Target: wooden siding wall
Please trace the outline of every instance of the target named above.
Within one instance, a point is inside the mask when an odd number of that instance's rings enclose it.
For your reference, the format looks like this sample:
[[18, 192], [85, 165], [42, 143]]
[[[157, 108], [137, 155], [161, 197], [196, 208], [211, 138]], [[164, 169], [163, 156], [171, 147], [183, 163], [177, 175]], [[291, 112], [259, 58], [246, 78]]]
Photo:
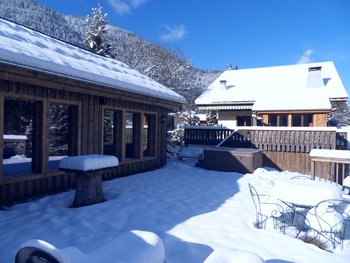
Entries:
[[319, 127], [326, 126], [327, 124], [327, 114], [321, 113], [317, 113], [319, 114], [314, 114], [314, 126]]
[[[103, 144], [102, 140], [103, 132], [103, 111], [104, 107], [108, 107], [120, 110], [121, 112], [132, 111], [142, 114], [149, 113], [155, 116], [154, 120], [157, 136], [151, 137], [155, 145], [154, 150], [155, 156], [131, 160], [126, 160], [122, 159], [119, 166], [115, 169], [111, 169], [103, 172], [103, 179], [105, 180], [133, 174], [158, 168], [166, 164], [166, 123], [162, 122], [171, 107], [168, 107], [165, 102], [154, 103], [145, 99], [143, 103], [138, 100], [134, 100], [132, 96], [119, 96], [115, 98], [109, 96], [103, 97], [103, 93], [93, 94], [86, 94], [76, 91], [73, 87], [61, 88], [49, 88], [33, 84], [20, 83], [10, 79], [1, 79], [4, 75], [0, 70], [0, 105], [2, 110], [4, 103], [4, 99], [13, 99], [38, 101], [41, 109], [37, 111], [41, 116], [38, 120], [43, 132], [39, 133], [39, 137], [43, 138], [43, 145], [40, 145], [40, 149], [44, 152], [43, 159], [48, 158], [47, 141], [47, 132], [43, 126], [47, 125], [46, 112], [47, 107], [50, 102], [56, 102], [74, 105], [78, 107], [79, 122], [77, 124], [77, 154], [83, 154], [102, 153]], [[47, 171], [47, 164], [43, 167], [43, 160], [36, 160], [33, 166], [40, 166], [35, 174], [8, 176], [2, 176], [2, 164], [0, 171], [0, 204], [8, 204], [70, 189], [74, 187], [75, 179], [75, 174], [58, 171]], [[3, 112], [1, 109], [0, 118], [0, 130], [1, 134], [0, 143], [1, 147], [3, 142], [2, 136], [3, 132]]]

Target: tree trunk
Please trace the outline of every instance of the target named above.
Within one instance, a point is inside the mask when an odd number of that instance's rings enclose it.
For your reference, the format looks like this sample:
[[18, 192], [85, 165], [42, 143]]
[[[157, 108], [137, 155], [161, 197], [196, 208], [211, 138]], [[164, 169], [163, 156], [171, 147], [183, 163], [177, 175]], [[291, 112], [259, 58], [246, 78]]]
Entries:
[[99, 172], [79, 172], [76, 176], [76, 189], [75, 196], [73, 204], [73, 207], [78, 207], [90, 205], [102, 202], [105, 200], [104, 198], [101, 173]]

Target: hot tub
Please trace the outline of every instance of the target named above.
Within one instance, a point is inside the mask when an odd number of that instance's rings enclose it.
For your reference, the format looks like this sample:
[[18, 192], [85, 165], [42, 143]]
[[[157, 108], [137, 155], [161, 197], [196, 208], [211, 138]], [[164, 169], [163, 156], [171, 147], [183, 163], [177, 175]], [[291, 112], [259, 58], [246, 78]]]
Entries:
[[201, 161], [201, 166], [206, 169], [210, 170], [223, 171], [230, 171], [242, 173], [253, 173], [255, 169], [260, 168], [263, 164], [263, 157], [262, 150], [250, 148], [235, 148], [217, 147], [213, 147], [215, 148], [204, 149], [203, 154], [203, 158]]

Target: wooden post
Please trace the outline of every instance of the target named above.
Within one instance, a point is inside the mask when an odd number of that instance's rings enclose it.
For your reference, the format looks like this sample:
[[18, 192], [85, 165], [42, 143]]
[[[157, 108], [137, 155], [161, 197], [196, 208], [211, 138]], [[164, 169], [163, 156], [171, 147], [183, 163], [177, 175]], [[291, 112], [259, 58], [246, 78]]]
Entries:
[[0, 96], [0, 148], [2, 149], [0, 152], [0, 159], [1, 163], [0, 168], [0, 182], [2, 181], [3, 175], [3, 141], [4, 127], [3, 129], [4, 123], [4, 97], [2, 96]]
[[133, 146], [134, 158], [139, 159], [141, 158], [142, 154], [142, 148], [141, 146], [143, 142], [143, 122], [140, 113], [133, 113]]
[[148, 139], [148, 144], [149, 156], [155, 156], [156, 152], [156, 137], [157, 133], [156, 126], [156, 119], [155, 115], [150, 115], [152, 114], [148, 115], [148, 136], [147, 141]]
[[70, 156], [77, 155], [79, 147], [78, 144], [80, 140], [79, 139], [80, 135], [79, 134], [79, 113], [78, 106], [74, 105], [70, 105], [68, 108], [69, 120], [69, 131], [68, 156]]
[[33, 147], [32, 170], [35, 172], [45, 174], [47, 173], [48, 165], [48, 136], [47, 138], [48, 130], [48, 105], [47, 101], [42, 101], [40, 102], [35, 102], [34, 104], [33, 137], [33, 143], [32, 141]]
[[114, 114], [115, 127], [114, 140], [116, 144], [116, 154], [120, 162], [124, 162], [125, 160], [125, 146], [126, 140], [125, 136], [126, 132], [125, 125], [125, 115], [123, 111], [115, 111]]
[[315, 161], [311, 159], [311, 172], [312, 180], [315, 180]]

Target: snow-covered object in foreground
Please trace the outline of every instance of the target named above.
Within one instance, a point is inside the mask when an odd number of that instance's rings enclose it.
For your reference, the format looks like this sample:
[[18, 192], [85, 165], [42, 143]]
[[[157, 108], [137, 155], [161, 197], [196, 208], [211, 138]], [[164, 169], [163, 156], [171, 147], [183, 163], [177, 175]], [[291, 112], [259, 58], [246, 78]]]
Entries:
[[2, 44], [0, 47], [0, 63], [35, 70], [58, 76], [104, 86], [111, 89], [122, 90], [139, 94], [163, 99], [179, 103], [186, 102], [185, 98], [150, 78], [133, 69], [121, 62], [101, 56], [51, 37], [20, 25], [1, 19], [0, 20], [0, 41]]
[[[27, 247], [40, 249], [50, 255], [60, 263], [85, 263], [108, 262], [139, 263], [164, 263], [165, 257], [165, 253], [162, 240], [154, 233], [146, 231], [137, 230], [133, 230], [128, 232], [125, 232], [110, 242], [88, 254], [82, 253], [78, 248], [72, 247], [58, 249], [52, 245], [42, 240], [30, 240], [21, 245], [18, 251], [17, 256], [18, 260], [22, 255], [21, 254]], [[27, 261], [16, 261], [16, 263], [23, 263]]]
[[42, 240], [32, 239], [34, 240], [29, 240], [25, 242], [20, 246], [16, 255], [15, 262], [16, 263], [24, 263], [29, 262], [29, 258], [33, 256], [39, 252], [42, 253], [42, 252], [47, 255], [51, 258], [59, 262], [60, 263], [71, 263], [71, 261], [59, 250], [48, 242]]
[[76, 156], [71, 156], [63, 158], [60, 162], [59, 167], [59, 169], [73, 170], [80, 171], [89, 171], [98, 170], [106, 168], [118, 166], [119, 164], [118, 158], [115, 156], [109, 155], [105, 155], [92, 154], [88, 155]]
[[265, 262], [262, 258], [255, 254], [251, 252], [235, 249], [220, 249], [213, 252], [212, 252], [204, 262], [205, 263], [234, 263], [238, 262], [251, 263], [261, 263]]

